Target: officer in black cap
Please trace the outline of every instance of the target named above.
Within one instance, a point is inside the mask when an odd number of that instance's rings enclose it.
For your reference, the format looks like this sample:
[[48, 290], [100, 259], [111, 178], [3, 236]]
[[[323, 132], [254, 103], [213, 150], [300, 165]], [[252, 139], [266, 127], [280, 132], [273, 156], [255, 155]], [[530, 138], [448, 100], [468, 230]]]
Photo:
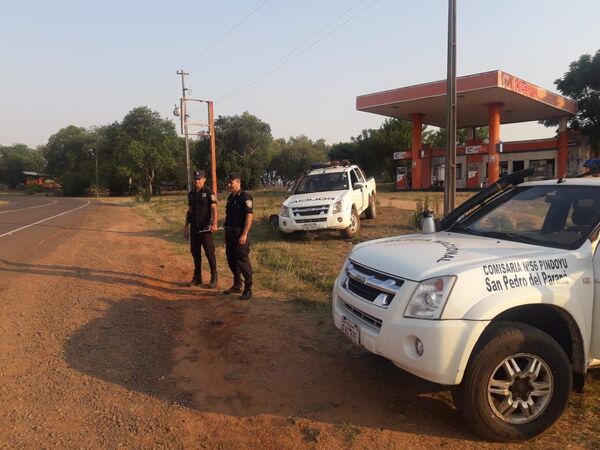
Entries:
[[[249, 193], [241, 189], [240, 173], [231, 173], [228, 178], [228, 185], [230, 192], [227, 200], [225, 225], [226, 229], [226, 249], [227, 261], [234, 278], [233, 285], [227, 290], [223, 292], [226, 294], [237, 293], [243, 292], [239, 300], [249, 300], [252, 296], [252, 267], [249, 259], [250, 243], [248, 235], [253, 219], [253, 199]], [[244, 288], [242, 292], [242, 275], [244, 279]]]
[[216, 198], [212, 190], [205, 185], [206, 178], [204, 170], [194, 171], [194, 189], [188, 193], [188, 209], [183, 233], [186, 239], [190, 238], [190, 250], [194, 260], [194, 275], [189, 286], [202, 285], [201, 262], [201, 246], [203, 248], [210, 267], [211, 276], [208, 288], [216, 288], [218, 279], [215, 252], [215, 247], [213, 242], [211, 233], [218, 230]]

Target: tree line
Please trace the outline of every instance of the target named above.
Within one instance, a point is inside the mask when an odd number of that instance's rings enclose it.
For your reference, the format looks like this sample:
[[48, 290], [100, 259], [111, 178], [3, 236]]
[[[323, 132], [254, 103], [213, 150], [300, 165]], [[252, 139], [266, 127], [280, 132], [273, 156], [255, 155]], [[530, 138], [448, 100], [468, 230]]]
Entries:
[[[66, 195], [84, 195], [95, 188], [96, 158], [100, 189], [113, 195], [143, 194], [147, 199], [166, 186], [182, 189], [186, 186], [185, 149], [183, 138], [178, 135], [174, 123], [142, 105], [133, 109], [121, 121], [100, 127], [84, 128], [70, 125], [56, 132], [45, 145], [32, 149], [22, 144], [0, 147], [0, 184], [12, 189], [23, 183], [23, 171], [44, 173], [60, 182]], [[248, 112], [239, 115], [218, 117], [215, 122], [217, 173], [218, 180], [224, 180], [227, 174], [234, 171], [240, 172], [245, 186], [251, 190], [261, 186], [285, 185], [292, 182], [315, 162], [347, 159], [362, 166], [367, 173], [381, 181], [394, 179], [397, 162], [393, 160], [393, 153], [411, 148], [411, 123], [389, 118], [377, 129], [366, 129], [348, 141], [329, 145], [322, 139], [313, 140], [303, 135], [293, 137], [274, 139], [269, 124]], [[600, 150], [600, 49], [593, 55], [582, 55], [555, 84], [560, 92], [578, 101], [579, 112], [570, 119], [569, 126], [586, 136], [594, 150]], [[194, 167], [210, 171], [209, 139], [205, 137], [191, 142], [191, 154]], [[444, 129], [424, 129], [423, 141], [434, 146], [445, 146], [446, 134]], [[475, 129], [475, 138], [483, 139], [487, 137], [487, 127]], [[457, 136], [458, 144], [464, 143], [467, 130], [459, 130]], [[545, 126], [555, 126], [556, 122], [546, 121]]]

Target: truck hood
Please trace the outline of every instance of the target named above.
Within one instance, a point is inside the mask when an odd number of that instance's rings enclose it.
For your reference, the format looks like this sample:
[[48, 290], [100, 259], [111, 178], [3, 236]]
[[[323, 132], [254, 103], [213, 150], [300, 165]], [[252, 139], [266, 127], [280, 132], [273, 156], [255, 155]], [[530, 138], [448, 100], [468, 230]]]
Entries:
[[347, 191], [345, 189], [340, 191], [332, 191], [309, 193], [292, 195], [283, 202], [283, 205], [289, 207], [303, 207], [323, 205], [330, 205], [341, 199]]
[[490, 263], [500, 263], [504, 260], [529, 260], [539, 257], [554, 257], [567, 254], [566, 250], [545, 247], [508, 241], [456, 233], [440, 232], [431, 234], [416, 234], [376, 240], [357, 245], [348, 257], [353, 261], [370, 268], [413, 281], [421, 281], [435, 276], [454, 275], [467, 270], [478, 268]]

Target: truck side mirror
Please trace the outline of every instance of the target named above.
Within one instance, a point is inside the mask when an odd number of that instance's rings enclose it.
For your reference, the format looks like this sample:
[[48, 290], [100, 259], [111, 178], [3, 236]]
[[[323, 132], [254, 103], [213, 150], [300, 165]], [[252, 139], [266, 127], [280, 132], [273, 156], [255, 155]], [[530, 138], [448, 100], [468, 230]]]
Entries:
[[355, 190], [359, 190], [363, 188], [364, 188], [365, 184], [361, 182], [357, 182], [353, 184], [353, 189]]

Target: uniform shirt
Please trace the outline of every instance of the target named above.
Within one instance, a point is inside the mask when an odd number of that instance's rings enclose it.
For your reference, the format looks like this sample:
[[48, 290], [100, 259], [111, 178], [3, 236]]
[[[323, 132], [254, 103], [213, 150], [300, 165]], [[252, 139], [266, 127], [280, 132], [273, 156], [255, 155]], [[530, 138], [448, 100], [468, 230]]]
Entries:
[[243, 190], [241, 190], [236, 194], [231, 193], [227, 198], [225, 227], [243, 228], [246, 220], [246, 215], [253, 212], [253, 199], [250, 193]]
[[204, 186], [198, 190], [194, 189], [188, 193], [188, 205], [191, 209], [190, 223], [194, 227], [195, 231], [203, 231], [209, 229], [212, 221], [212, 213], [211, 206], [216, 203], [216, 199], [211, 189], [205, 186]]

